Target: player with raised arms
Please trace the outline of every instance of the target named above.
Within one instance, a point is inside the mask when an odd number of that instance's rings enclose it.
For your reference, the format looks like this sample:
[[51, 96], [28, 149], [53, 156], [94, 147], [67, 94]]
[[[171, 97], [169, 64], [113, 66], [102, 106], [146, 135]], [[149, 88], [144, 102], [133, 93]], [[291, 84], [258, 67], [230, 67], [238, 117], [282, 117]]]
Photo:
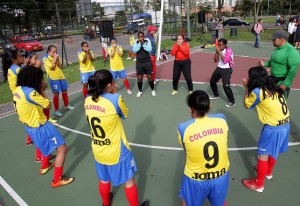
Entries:
[[[84, 105], [88, 123], [90, 127], [92, 140], [91, 144], [95, 160], [96, 171], [99, 179], [99, 192], [104, 206], [110, 206], [113, 198], [113, 193], [110, 191], [111, 185], [116, 186], [123, 184], [125, 185], [125, 194], [130, 206], [138, 206], [139, 204], [137, 187], [134, 179], [134, 175], [137, 170], [134, 157], [130, 149], [122, 124], [121, 119], [126, 119], [128, 115], [128, 109], [121, 95], [116, 93], [117, 92], [117, 88], [113, 80], [113, 77], [110, 71], [106, 70], [98, 70], [88, 81], [90, 96], [85, 99], [85, 103]], [[149, 199], [142, 203], [142, 206], [146, 206], [150, 205]]]
[[81, 48], [78, 52], [79, 65], [80, 69], [80, 78], [83, 85], [83, 88], [82, 91], [85, 99], [88, 93], [88, 78], [94, 74], [95, 72], [95, 68], [92, 63], [94, 61], [94, 57], [93, 53], [89, 48], [89, 46], [87, 42], [82, 42], [81, 44]]
[[182, 199], [182, 206], [198, 206], [202, 205], [207, 197], [213, 206], [221, 206], [226, 205], [225, 201], [229, 184], [229, 162], [227, 149], [228, 133], [228, 127], [225, 116], [221, 113], [215, 114], [208, 114], [210, 109], [210, 102], [208, 94], [201, 90], [196, 90], [187, 97], [187, 104], [190, 110], [192, 119], [180, 124], [177, 131], [178, 135], [178, 141], [182, 146], [186, 155], [186, 161], [184, 173], [181, 184], [179, 195]]
[[[43, 156], [42, 164], [40, 170], [40, 174], [46, 174], [51, 168], [55, 166], [54, 173], [54, 178], [51, 184], [53, 188], [69, 184], [74, 181], [74, 178], [63, 176], [63, 167], [67, 150], [67, 147], [64, 141], [64, 139], [58, 131], [47, 119], [42, 110], [51, 108], [50, 100], [45, 97], [44, 91], [46, 87], [43, 80], [43, 72], [42, 70], [32, 66], [27, 66], [20, 71], [17, 77], [17, 86], [13, 93], [13, 99], [20, 122], [24, 124], [25, 129], [27, 133], [32, 139], [36, 147], [42, 152]], [[56, 148], [57, 152], [55, 163], [49, 161], [50, 155]]]
[[265, 178], [269, 179], [273, 179], [273, 169], [279, 154], [288, 151], [288, 141], [290, 130], [290, 125], [289, 120], [290, 120], [288, 107], [284, 95], [284, 91], [268, 74], [264, 67], [259, 66], [251, 68], [248, 72], [248, 79], [243, 79], [243, 84], [245, 88], [244, 103], [245, 108], [250, 109], [257, 108], [257, 112], [259, 119], [263, 124], [264, 126], [261, 132], [258, 144], [258, 150], [257, 177], [253, 179], [244, 179], [243, 184], [248, 188], [262, 193], [264, 189], [264, 182]]
[[43, 57], [44, 66], [47, 73], [48, 80], [51, 90], [53, 94], [53, 102], [56, 116], [62, 116], [62, 114], [59, 110], [59, 93], [62, 92], [62, 98], [64, 103], [65, 109], [71, 110], [75, 108], [69, 104], [68, 95], [67, 91], [68, 85], [64, 75], [62, 71], [62, 65], [60, 61], [59, 56], [57, 53], [57, 48], [53, 45], [49, 45], [47, 50], [47, 54]]

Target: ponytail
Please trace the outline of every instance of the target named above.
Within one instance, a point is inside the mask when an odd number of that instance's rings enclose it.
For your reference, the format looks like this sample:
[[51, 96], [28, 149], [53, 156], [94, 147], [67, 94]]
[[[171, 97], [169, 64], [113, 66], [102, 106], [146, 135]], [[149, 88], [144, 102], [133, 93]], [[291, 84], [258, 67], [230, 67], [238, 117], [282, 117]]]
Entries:
[[97, 102], [100, 95], [104, 94], [106, 91], [106, 86], [111, 83], [113, 82], [113, 78], [111, 72], [107, 70], [103, 69], [104, 70], [98, 70], [93, 76], [89, 77], [88, 82], [89, 89], [88, 94], [93, 97], [92, 98], [93, 101]]

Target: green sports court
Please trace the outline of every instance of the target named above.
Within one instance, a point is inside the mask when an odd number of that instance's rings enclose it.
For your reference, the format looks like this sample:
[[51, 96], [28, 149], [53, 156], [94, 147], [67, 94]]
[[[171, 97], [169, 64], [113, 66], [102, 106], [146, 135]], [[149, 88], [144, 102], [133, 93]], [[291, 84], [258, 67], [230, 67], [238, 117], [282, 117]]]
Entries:
[[[82, 90], [78, 89], [70, 92], [70, 104], [76, 108], [70, 111], [60, 110], [64, 115], [58, 119], [57, 127], [65, 139], [68, 149], [64, 170], [65, 174], [76, 178], [74, 183], [67, 186], [54, 189], [49, 185], [53, 177], [53, 169], [43, 176], [39, 174], [39, 163], [34, 162], [35, 150], [34, 146], [27, 147], [25, 143], [26, 137], [25, 131], [15, 113], [4, 115], [0, 118], [0, 202], [4, 206], [26, 205], [39, 206], [68, 205], [81, 206], [85, 205], [94, 206], [102, 204], [98, 189], [98, 181], [95, 169], [88, 126], [84, 112]], [[129, 117], [122, 122], [137, 163], [138, 169], [136, 180], [139, 191], [140, 202], [150, 198], [152, 206], [180, 206], [181, 202], [178, 193], [185, 162], [185, 155], [178, 142], [176, 132], [178, 124], [191, 118], [185, 100], [188, 93], [185, 81], [180, 82], [177, 96], [171, 96], [172, 86], [172, 69], [173, 59], [170, 58], [167, 62], [160, 62], [158, 68], [157, 75], [160, 80], [156, 86], [157, 97], [152, 97], [148, 83], [144, 80], [144, 92], [140, 98], [136, 98], [137, 87], [134, 70], [128, 69], [133, 95], [128, 96], [121, 80], [117, 80], [119, 91], [123, 96], [129, 110]], [[299, 74], [294, 81], [294, 88], [291, 92], [288, 102], [291, 116], [291, 125], [290, 146], [288, 152], [279, 156], [278, 161], [275, 167], [272, 180], [266, 180], [264, 193], [259, 193], [250, 190], [243, 186], [241, 179], [256, 176], [254, 168], [257, 160], [256, 148], [262, 125], [259, 121], [255, 110], [245, 110], [243, 104], [244, 87], [240, 86], [242, 77], [246, 77], [249, 66], [256, 66], [257, 60], [269, 57], [273, 49], [272, 44], [263, 44], [262, 49], [254, 49], [250, 43], [242, 42], [229, 44], [233, 49], [235, 56], [235, 62], [234, 73], [232, 77], [233, 90], [236, 100], [236, 107], [226, 108], [227, 99], [220, 85], [219, 89], [221, 99], [211, 101], [211, 113], [222, 113], [226, 116], [229, 127], [228, 143], [230, 163], [230, 184], [227, 199], [227, 206], [250, 206], [254, 205], [271, 206], [296, 206], [300, 204], [299, 186], [300, 158], [300, 111], [298, 106], [300, 99]], [[210, 76], [216, 65], [213, 61], [213, 51], [197, 48], [192, 50], [192, 70], [194, 85], [194, 90], [201, 89], [212, 95], [208, 81]], [[120, 206], [128, 205], [124, 192], [124, 188], [121, 186], [112, 188], [115, 195], [113, 205]], [[206, 205], [210, 205], [207, 201]]]

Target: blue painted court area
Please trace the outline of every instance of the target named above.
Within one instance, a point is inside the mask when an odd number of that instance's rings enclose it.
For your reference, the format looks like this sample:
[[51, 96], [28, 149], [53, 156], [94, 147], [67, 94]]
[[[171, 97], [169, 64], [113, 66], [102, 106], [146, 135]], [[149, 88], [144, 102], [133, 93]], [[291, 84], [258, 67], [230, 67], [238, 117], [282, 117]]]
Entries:
[[[19, 205], [14, 199], [20, 200], [17, 196], [26, 204], [35, 206], [72, 205], [76, 206], [87, 205], [102, 205], [98, 190], [98, 182], [94, 166], [94, 159], [91, 151], [89, 131], [84, 113], [82, 93], [78, 92], [70, 96], [70, 104], [75, 106], [75, 110], [67, 111], [61, 110], [64, 115], [59, 119], [58, 128], [65, 139], [69, 149], [65, 164], [65, 174], [76, 178], [75, 182], [67, 186], [54, 189], [49, 186], [54, 174], [52, 169], [45, 175], [39, 175], [39, 164], [34, 161], [35, 148], [25, 146], [26, 133], [15, 114], [0, 119], [0, 134], [1, 138], [0, 151], [0, 175], [3, 179], [15, 192], [10, 191], [0, 180], [0, 203], [10, 206]], [[171, 82], [161, 80], [157, 86], [157, 96], [152, 98], [147, 81], [144, 82], [144, 93], [140, 98], [136, 98], [137, 87], [134, 79], [130, 79], [134, 95], [128, 96], [121, 80], [116, 81], [129, 109], [129, 118], [123, 121], [126, 134], [128, 139], [132, 144], [131, 148], [135, 156], [138, 168], [136, 180], [139, 191], [140, 202], [145, 199], [150, 199], [153, 206], [178, 206], [182, 204], [178, 196], [178, 192], [185, 162], [185, 156], [178, 143], [176, 131], [178, 124], [189, 119], [190, 114], [185, 102], [187, 92], [186, 83], [180, 83], [178, 96], [170, 96], [172, 88]], [[270, 181], [266, 180], [264, 193], [258, 193], [245, 188], [242, 184], [241, 179], [256, 175], [253, 167], [256, 165], [256, 147], [262, 125], [258, 120], [256, 111], [244, 109], [242, 100], [244, 92], [242, 87], [234, 86], [233, 90], [237, 104], [234, 108], [225, 108], [227, 101], [221, 87], [220, 90], [221, 98], [211, 102], [212, 107], [211, 112], [225, 114], [230, 129], [228, 141], [230, 164], [230, 185], [227, 197], [227, 205], [244, 206], [260, 205], [269, 206], [294, 206], [299, 205], [300, 199], [298, 187], [300, 183], [299, 175], [300, 167], [299, 161], [300, 157], [300, 149], [299, 145], [289, 147], [288, 152], [280, 156], [274, 170], [274, 178]], [[299, 121], [300, 112], [297, 105], [300, 99], [300, 92], [292, 91], [288, 100], [291, 116], [291, 130], [290, 143], [299, 144], [299, 136], [300, 132]], [[120, 206], [128, 205], [124, 193], [123, 187], [114, 187], [115, 197], [113, 205]], [[195, 88], [204, 90], [211, 94], [209, 84], [195, 84]]]

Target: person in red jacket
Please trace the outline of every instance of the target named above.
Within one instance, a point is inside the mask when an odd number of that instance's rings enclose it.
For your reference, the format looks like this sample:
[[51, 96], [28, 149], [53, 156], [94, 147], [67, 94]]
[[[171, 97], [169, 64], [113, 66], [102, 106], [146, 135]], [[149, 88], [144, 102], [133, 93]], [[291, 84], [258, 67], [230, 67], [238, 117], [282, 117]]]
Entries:
[[182, 35], [178, 35], [177, 40], [174, 44], [170, 52], [172, 56], [175, 56], [175, 59], [173, 67], [173, 83], [172, 81], [173, 86], [173, 90], [171, 94], [173, 96], [177, 94], [178, 84], [180, 78], [181, 72], [182, 72], [187, 84], [189, 91], [190, 95], [193, 91], [193, 84], [191, 74], [191, 66], [190, 53], [190, 49], [189, 45], [185, 40], [184, 36]]

